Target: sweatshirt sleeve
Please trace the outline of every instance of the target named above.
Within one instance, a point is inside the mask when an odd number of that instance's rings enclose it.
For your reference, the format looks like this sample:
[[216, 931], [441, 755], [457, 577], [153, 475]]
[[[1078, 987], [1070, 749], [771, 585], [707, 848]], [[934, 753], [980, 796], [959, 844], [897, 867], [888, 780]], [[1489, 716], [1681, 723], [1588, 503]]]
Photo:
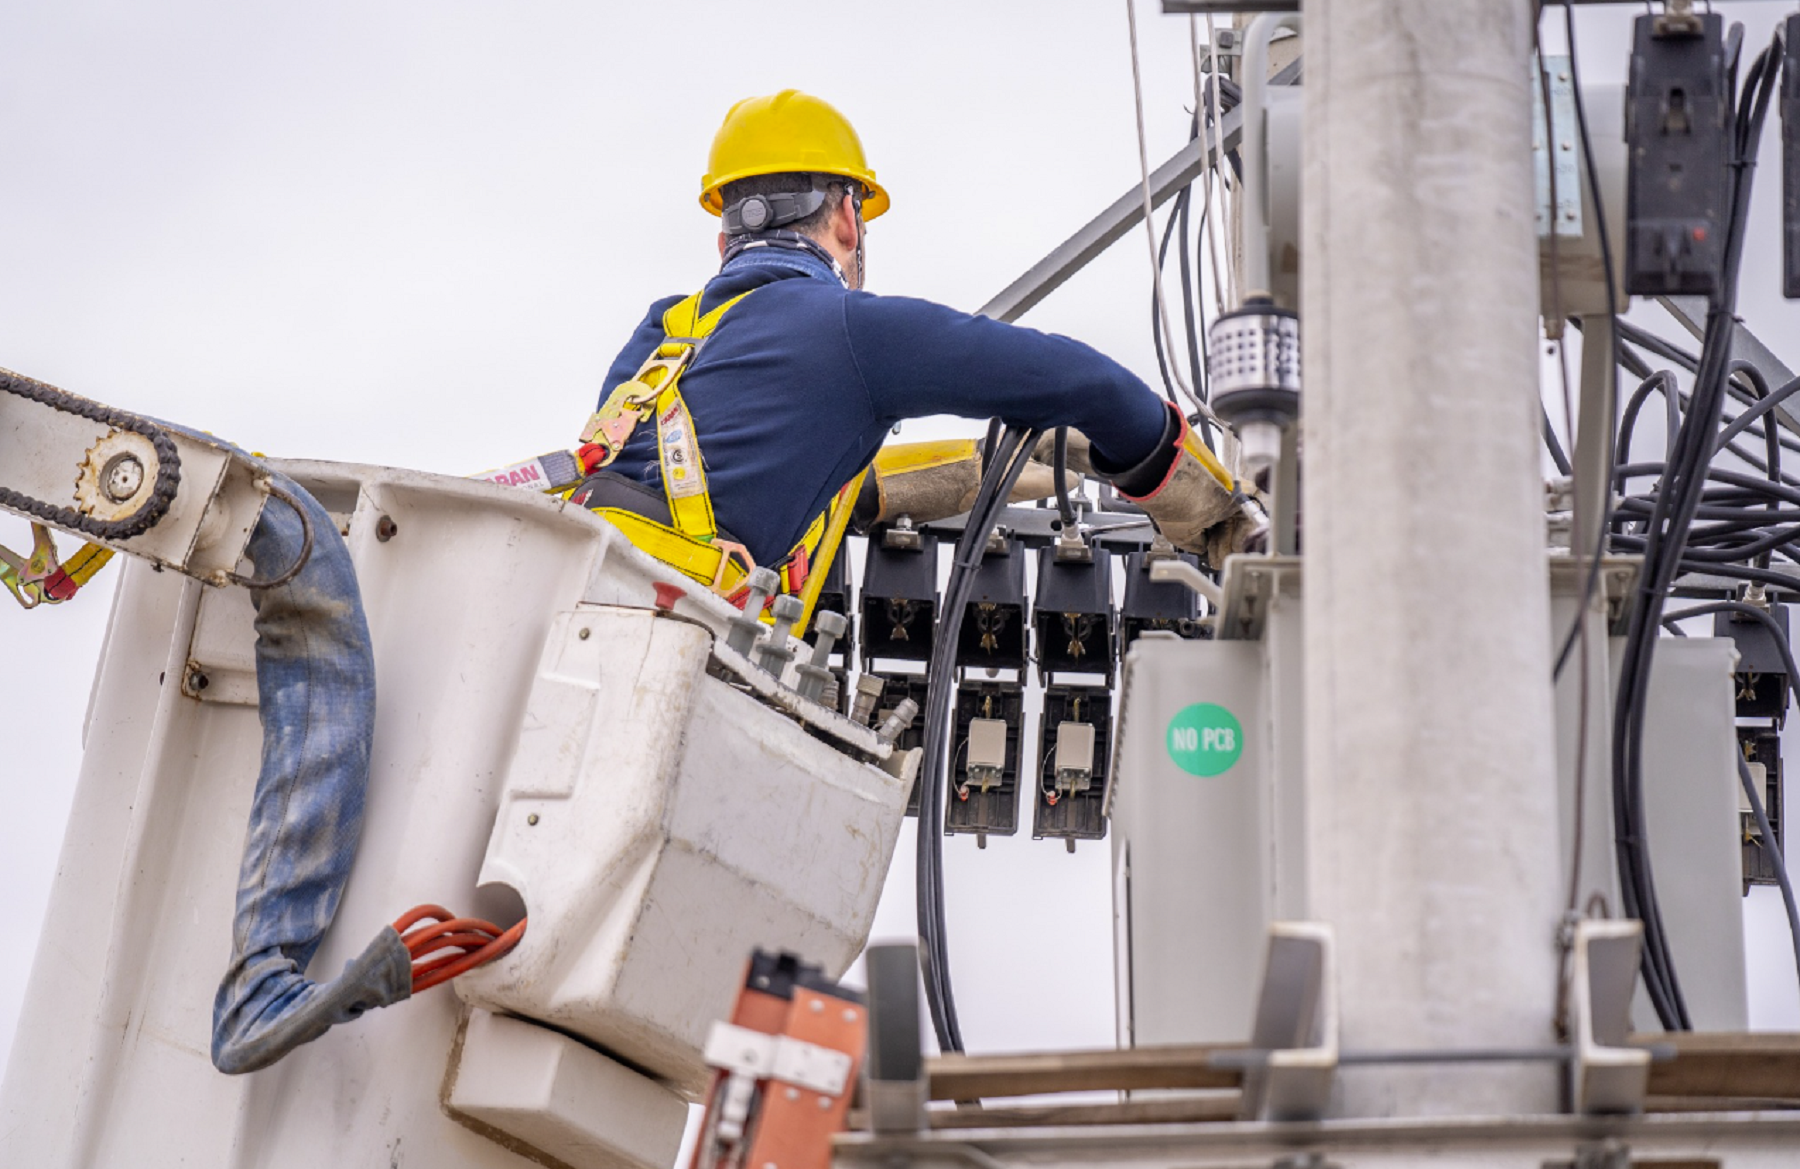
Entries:
[[972, 418], [999, 417], [1007, 423], [1045, 429], [1065, 424], [1082, 431], [1107, 463], [1131, 466], [1151, 454], [1161, 437], [1168, 410], [1163, 398], [1118, 363], [1079, 341], [969, 314], [921, 299], [853, 293], [843, 300], [847, 339], [876, 415], [885, 422], [940, 413]]
[[632, 336], [614, 359], [605, 377], [597, 404], [603, 404], [614, 388], [635, 374], [654, 348], [663, 338], [662, 319], [665, 312], [682, 299], [679, 295], [671, 295], [658, 300], [651, 305], [645, 317], [635, 329]]

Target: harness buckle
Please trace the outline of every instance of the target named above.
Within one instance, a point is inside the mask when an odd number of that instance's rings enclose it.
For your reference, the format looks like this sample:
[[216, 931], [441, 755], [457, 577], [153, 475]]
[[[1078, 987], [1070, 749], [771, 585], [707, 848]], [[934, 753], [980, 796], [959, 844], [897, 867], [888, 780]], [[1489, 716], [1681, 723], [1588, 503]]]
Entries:
[[756, 564], [748, 549], [740, 543], [715, 538], [710, 545], [720, 552], [718, 567], [709, 586], [714, 593], [723, 596], [728, 596], [725, 590], [724, 583], [728, 567], [734, 558], [741, 564], [744, 578], [756, 570]]

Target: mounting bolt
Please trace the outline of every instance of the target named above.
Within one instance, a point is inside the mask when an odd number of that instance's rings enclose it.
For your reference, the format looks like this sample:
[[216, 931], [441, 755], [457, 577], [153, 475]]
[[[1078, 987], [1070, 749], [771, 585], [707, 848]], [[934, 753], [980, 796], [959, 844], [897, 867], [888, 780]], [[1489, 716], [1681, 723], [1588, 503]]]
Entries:
[[748, 582], [749, 591], [741, 615], [730, 619], [730, 629], [727, 635], [727, 646], [741, 655], [748, 656], [762, 629], [760, 615], [767, 600], [779, 587], [780, 578], [773, 570], [758, 567], [750, 576]]
[[397, 533], [398, 527], [395, 521], [389, 516], [384, 514], [378, 518], [375, 531], [377, 540], [384, 543], [390, 541]]
[[537, 825], [539, 822], [539, 816], [536, 812], [528, 814], [527, 819], [527, 824], [533, 826]]
[[793, 658], [793, 651], [788, 645], [791, 629], [804, 613], [806, 605], [798, 598], [788, 593], [775, 598], [771, 611], [774, 618], [774, 626], [755, 647], [757, 665], [779, 678], [786, 666]]
[[810, 661], [798, 667], [800, 678], [798, 692], [801, 697], [811, 701], [819, 701], [826, 684], [832, 677], [826, 663], [836, 643], [848, 628], [848, 619], [843, 615], [833, 611], [820, 611], [815, 618], [815, 640]]

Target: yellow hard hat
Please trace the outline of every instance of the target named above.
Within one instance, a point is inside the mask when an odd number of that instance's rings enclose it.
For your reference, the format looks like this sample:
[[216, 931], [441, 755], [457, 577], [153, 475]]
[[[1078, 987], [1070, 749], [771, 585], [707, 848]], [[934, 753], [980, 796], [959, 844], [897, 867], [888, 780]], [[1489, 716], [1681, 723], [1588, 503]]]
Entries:
[[875, 219], [889, 207], [889, 197], [866, 162], [860, 140], [848, 120], [828, 102], [790, 88], [772, 96], [754, 97], [737, 102], [728, 112], [712, 143], [700, 203], [710, 214], [722, 215], [721, 187], [737, 180], [760, 175], [792, 173], [823, 173], [853, 178], [869, 189], [861, 207], [864, 221]]

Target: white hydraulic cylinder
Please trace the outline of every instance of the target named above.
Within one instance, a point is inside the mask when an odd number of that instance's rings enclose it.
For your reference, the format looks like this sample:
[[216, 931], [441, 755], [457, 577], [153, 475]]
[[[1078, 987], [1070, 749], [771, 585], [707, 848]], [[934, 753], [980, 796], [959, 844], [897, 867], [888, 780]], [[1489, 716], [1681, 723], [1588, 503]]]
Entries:
[[[1524, 0], [1308, 0], [1302, 330], [1308, 382], [1304, 422], [1306, 539], [1305, 646], [1310, 916], [1335, 927], [1343, 1050], [1512, 1048], [1552, 1045], [1559, 896], [1549, 630], [1537, 444], [1537, 264], [1530, 146], [1532, 5]], [[1452, 1063], [1343, 1074], [1335, 1108], [1344, 1116], [1511, 1114], [1557, 1110], [1557, 1065], [1546, 1063]]]

